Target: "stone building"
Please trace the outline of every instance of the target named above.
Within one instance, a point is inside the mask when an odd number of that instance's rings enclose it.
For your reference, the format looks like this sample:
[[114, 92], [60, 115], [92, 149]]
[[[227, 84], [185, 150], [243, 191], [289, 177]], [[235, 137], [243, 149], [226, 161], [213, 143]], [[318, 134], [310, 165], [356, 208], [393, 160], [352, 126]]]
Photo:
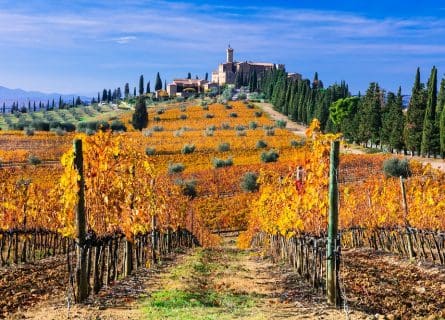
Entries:
[[197, 94], [204, 93], [210, 90], [215, 87], [216, 88], [219, 86], [215, 83], [211, 83], [207, 80], [195, 79], [174, 79], [173, 82], [167, 85], [167, 92], [170, 97], [178, 96], [187, 97], [191, 95]]
[[[285, 66], [282, 64], [266, 63], [246, 61], [242, 62], [238, 62], [234, 61], [234, 50], [229, 46], [227, 52], [227, 58], [225, 63], [219, 64], [218, 69], [212, 72], [212, 82], [219, 85], [230, 84], [235, 84], [236, 77], [237, 73], [247, 77], [255, 71], [257, 76], [257, 79], [260, 80], [263, 74], [267, 71], [271, 70], [275, 68], [284, 70]], [[302, 75], [296, 74], [293, 74], [295, 78]]]

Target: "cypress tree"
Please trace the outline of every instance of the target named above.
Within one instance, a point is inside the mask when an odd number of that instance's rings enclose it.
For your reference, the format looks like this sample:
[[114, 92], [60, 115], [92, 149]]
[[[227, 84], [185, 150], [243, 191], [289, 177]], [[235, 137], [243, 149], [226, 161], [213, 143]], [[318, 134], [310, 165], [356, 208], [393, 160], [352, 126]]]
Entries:
[[191, 74], [192, 73], [188, 72], [187, 79], [191, 79]]
[[108, 102], [112, 101], [112, 96], [111, 89], [109, 89], [108, 92], [108, 98], [107, 96], [108, 100], [107, 102], [110, 103]]
[[162, 80], [161, 80], [159, 72], [157, 72], [155, 84], [155, 91], [161, 90], [162, 88]]
[[373, 82], [370, 85], [362, 101], [361, 108], [361, 113], [359, 127], [359, 135], [362, 141], [366, 143], [370, 140], [370, 142], [376, 144], [380, 142], [381, 114], [381, 92], [378, 84]]
[[125, 99], [128, 99], [130, 93], [129, 84], [130, 83], [126, 83], [124, 87], [124, 95]]
[[397, 95], [393, 104], [389, 105], [389, 114], [388, 118], [390, 119], [390, 124], [392, 127], [390, 132], [388, 144], [391, 150], [395, 149], [400, 151], [405, 148], [403, 136], [403, 132], [405, 123], [405, 116], [403, 113], [403, 100], [401, 92], [401, 87], [399, 87]]
[[139, 96], [137, 100], [135, 107], [135, 110], [132, 116], [132, 123], [133, 127], [137, 130], [142, 130], [142, 129], [147, 127], [148, 123], [148, 114], [145, 99], [143, 96]]
[[146, 92], [147, 94], [151, 93], [150, 85], [150, 81], [147, 82]]
[[133, 97], [136, 97], [137, 96], [136, 91], [136, 87], [134, 87], [133, 93]]
[[411, 151], [413, 156], [415, 152], [420, 152], [421, 144], [422, 141], [423, 123], [425, 115], [426, 101], [426, 96], [424, 86], [420, 81], [420, 70], [418, 67], [417, 70], [414, 85], [412, 91], [412, 95], [409, 103], [404, 133], [405, 138], [405, 142], [407, 149]]
[[439, 140], [440, 154], [443, 159], [445, 156], [445, 78], [442, 78], [438, 97], [438, 101], [436, 110], [436, 114], [437, 126], [439, 129]]
[[208, 72], [206, 72], [205, 75], [205, 81], [208, 81]]
[[440, 153], [442, 158], [445, 158], [445, 108], [442, 108], [439, 125], [440, 131]]
[[7, 113], [6, 112], [6, 107], [5, 102], [3, 102], [2, 111], [3, 114]]
[[428, 158], [431, 154], [435, 154], [440, 150], [439, 133], [439, 128], [437, 127], [436, 118], [437, 92], [437, 69], [433, 66], [431, 73], [428, 83], [428, 96], [426, 108], [424, 118], [422, 136], [421, 148], [421, 152], [422, 156], [428, 155]]
[[34, 100], [33, 105], [33, 111], [36, 112], [36, 103]]
[[119, 86], [117, 89], [116, 98], [119, 100], [121, 100], [122, 96], [121, 89]]
[[165, 79], [164, 81], [164, 91], [168, 90], [167, 89], [167, 84]]
[[102, 98], [102, 100], [100, 101], [104, 102], [108, 100], [108, 94], [106, 89], [103, 89]]
[[139, 95], [143, 95], [144, 93], [144, 78], [142, 74], [139, 79]]

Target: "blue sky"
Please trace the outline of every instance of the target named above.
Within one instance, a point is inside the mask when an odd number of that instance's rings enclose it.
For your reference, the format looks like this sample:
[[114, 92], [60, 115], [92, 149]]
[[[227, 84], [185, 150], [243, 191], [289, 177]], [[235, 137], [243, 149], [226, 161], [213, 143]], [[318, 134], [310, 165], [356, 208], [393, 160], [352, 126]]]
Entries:
[[0, 0], [0, 86], [49, 92], [91, 94], [105, 88], [123, 87], [126, 81], [135, 87], [140, 74], [153, 83], [157, 71], [168, 81], [175, 77], [183, 77], [189, 72], [202, 77], [206, 72], [210, 72], [225, 59], [225, 50], [229, 42], [235, 50], [235, 59], [285, 63], [288, 71], [302, 73], [304, 77], [311, 78], [316, 70], [325, 84], [346, 80], [353, 93], [365, 90], [371, 81], [377, 81], [386, 90], [396, 90], [400, 84], [406, 94], [410, 92], [417, 66], [421, 67], [424, 82], [434, 64], [442, 77], [445, 71], [445, 2], [437, 1], [364, 0], [336, 1], [277, 0], [273, 1], [195, 1], [75, 0], [71, 1], [39, 0], [16, 1]]

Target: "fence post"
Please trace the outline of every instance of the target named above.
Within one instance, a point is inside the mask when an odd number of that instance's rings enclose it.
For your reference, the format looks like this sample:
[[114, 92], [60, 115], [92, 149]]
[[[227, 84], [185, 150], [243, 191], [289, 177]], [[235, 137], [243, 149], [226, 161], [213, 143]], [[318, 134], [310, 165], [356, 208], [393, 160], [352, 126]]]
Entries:
[[403, 176], [400, 176], [400, 180], [402, 196], [404, 212], [404, 217], [407, 234], [406, 234], [408, 245], [408, 250], [410, 258], [411, 259], [415, 258], [416, 256], [415, 252], [414, 252], [412, 240], [409, 228], [410, 226], [408, 220], [408, 207], [407, 203], [405, 186], [403, 178]]
[[76, 253], [77, 257], [76, 270], [76, 287], [77, 291], [76, 302], [82, 302], [87, 298], [88, 294], [87, 262], [87, 251], [85, 246], [86, 234], [85, 200], [84, 193], [84, 189], [85, 185], [83, 167], [82, 140], [76, 138], [73, 143], [74, 153], [74, 167], [79, 177], [77, 182], [78, 190], [77, 194], [78, 198], [75, 210], [76, 214], [76, 236], [77, 248]]
[[338, 285], [336, 277], [336, 243], [338, 227], [338, 186], [337, 175], [339, 163], [339, 149], [340, 141], [333, 141], [331, 144], [329, 180], [329, 213], [328, 230], [327, 253], [326, 287], [327, 289], [327, 300], [329, 304], [337, 305], [338, 297]]

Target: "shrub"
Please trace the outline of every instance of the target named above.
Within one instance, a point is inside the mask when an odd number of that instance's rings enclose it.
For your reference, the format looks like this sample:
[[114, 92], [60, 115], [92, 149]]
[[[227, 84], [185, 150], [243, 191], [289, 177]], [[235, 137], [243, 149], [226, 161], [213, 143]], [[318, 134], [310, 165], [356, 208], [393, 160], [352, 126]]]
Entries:
[[89, 128], [88, 127], [85, 131], [85, 133], [89, 136], [93, 135], [97, 132], [96, 131]]
[[170, 163], [168, 167], [168, 171], [170, 174], [179, 173], [183, 172], [185, 168], [185, 166], [181, 163]]
[[37, 165], [41, 163], [41, 159], [33, 155], [30, 155], [28, 158], [28, 163], [29, 163], [33, 165]]
[[398, 177], [402, 176], [404, 178], [408, 178], [411, 174], [411, 173], [408, 160], [406, 159], [391, 158], [386, 160], [383, 163], [383, 170], [385, 177]]
[[245, 100], [247, 97], [248, 96], [244, 93], [239, 93], [238, 96], [238, 100]]
[[179, 102], [184, 102], [185, 98], [180, 96], [181, 97], [176, 97], [176, 101]]
[[234, 108], [230, 105], [228, 104], [225, 104], [225, 109], [229, 110], [232, 109]]
[[35, 121], [32, 121], [31, 126], [37, 131], [48, 131], [50, 130], [50, 126], [49, 122], [41, 121], [37, 120], [33, 120]]
[[234, 112], [233, 112], [228, 115], [233, 118], [239, 117], [238, 116], [238, 114]]
[[35, 132], [34, 128], [30, 127], [26, 127], [28, 128], [25, 128], [24, 133], [25, 131], [25, 135], [29, 136], [33, 136], [35, 133]]
[[217, 129], [215, 125], [209, 125], [206, 129], [208, 130], [215, 131]]
[[151, 147], [147, 147], [145, 150], [145, 154], [148, 156], [150, 156], [155, 155], [156, 151], [155, 148]]
[[66, 133], [66, 131], [62, 129], [60, 127], [54, 130], [54, 131], [57, 136], [64, 136]]
[[256, 144], [256, 148], [259, 149], [265, 148], [269, 145], [264, 141], [262, 140], [258, 140]]
[[233, 161], [232, 158], [225, 159], [227, 160], [217, 158], [213, 158], [212, 162], [214, 167], [215, 168], [219, 168], [231, 166], [233, 165]]
[[236, 125], [235, 128], [235, 130], [240, 131], [242, 131], [246, 129], [243, 125]]
[[186, 112], [186, 108], [184, 105], [180, 107], [180, 111], [182, 112]]
[[230, 150], [230, 144], [225, 142], [218, 144], [218, 151], [221, 152], [226, 152]]
[[254, 104], [250, 103], [248, 103], [247, 106], [247, 108], [252, 109], [254, 109]]
[[254, 115], [256, 116], [254, 117], [261, 117], [263, 113], [260, 111], [255, 111]]
[[146, 129], [145, 128], [142, 132], [145, 137], [151, 137], [153, 134], [152, 130]]
[[203, 105], [202, 108], [202, 110], [208, 111], [209, 110], [209, 106], [207, 105]]
[[291, 147], [297, 148], [299, 147], [303, 147], [305, 144], [305, 140], [303, 139], [299, 140], [300, 141], [296, 140], [291, 140], [290, 143]]
[[186, 120], [187, 119], [187, 115], [185, 114], [181, 114], [179, 117], [180, 120]]
[[60, 124], [60, 128], [66, 131], [67, 132], [73, 132], [76, 130], [76, 126], [73, 123], [67, 122]]
[[214, 114], [208, 113], [206, 113], [205, 118], [209, 119], [214, 118]]
[[224, 130], [226, 130], [230, 129], [230, 124], [226, 122], [224, 122], [221, 124], [221, 128]]
[[165, 108], [164, 110], [163, 108], [158, 110], [155, 112], [159, 115], [166, 113], [165, 112]]
[[161, 132], [165, 129], [161, 126], [153, 126], [152, 129], [152, 131], [157, 132]]
[[253, 121], [249, 122], [249, 128], [253, 130], [255, 130], [258, 126], [257, 122]]
[[271, 150], [263, 152], [261, 155], [261, 161], [267, 163], [271, 162], [275, 162], [278, 160], [279, 156], [278, 152], [272, 149]]
[[127, 131], [127, 129], [125, 125], [122, 121], [118, 120], [113, 120], [110, 126], [111, 130], [114, 131]]
[[176, 184], [180, 186], [182, 194], [191, 198], [195, 198], [197, 195], [196, 184], [196, 180], [182, 180], [178, 179], [177, 181], [176, 179]]
[[277, 127], [282, 129], [286, 127], [287, 123], [285, 120], [277, 120], [276, 119], [275, 124]]
[[258, 176], [256, 173], [252, 172], [246, 172], [242, 177], [240, 185], [242, 190], [246, 192], [253, 192], [258, 191], [259, 187], [259, 185], [257, 181], [258, 180]]
[[110, 129], [110, 125], [107, 121], [103, 120], [100, 120], [102, 121], [98, 121], [96, 125], [96, 132], [97, 130], [106, 131]]
[[159, 116], [155, 116], [154, 115], [153, 120], [157, 122], [161, 121], [161, 118]]
[[194, 152], [195, 150], [195, 145], [193, 144], [185, 144], [182, 148], [181, 153], [184, 154], [190, 154]]
[[236, 130], [236, 135], [240, 137], [248, 135], [247, 134], [245, 130], [244, 130]]
[[272, 127], [272, 129], [265, 129], [265, 135], [268, 136], [273, 136], [275, 135], [275, 131]]
[[206, 128], [203, 133], [203, 135], [207, 137], [211, 137], [214, 136], [214, 130], [212, 130], [208, 128]]

